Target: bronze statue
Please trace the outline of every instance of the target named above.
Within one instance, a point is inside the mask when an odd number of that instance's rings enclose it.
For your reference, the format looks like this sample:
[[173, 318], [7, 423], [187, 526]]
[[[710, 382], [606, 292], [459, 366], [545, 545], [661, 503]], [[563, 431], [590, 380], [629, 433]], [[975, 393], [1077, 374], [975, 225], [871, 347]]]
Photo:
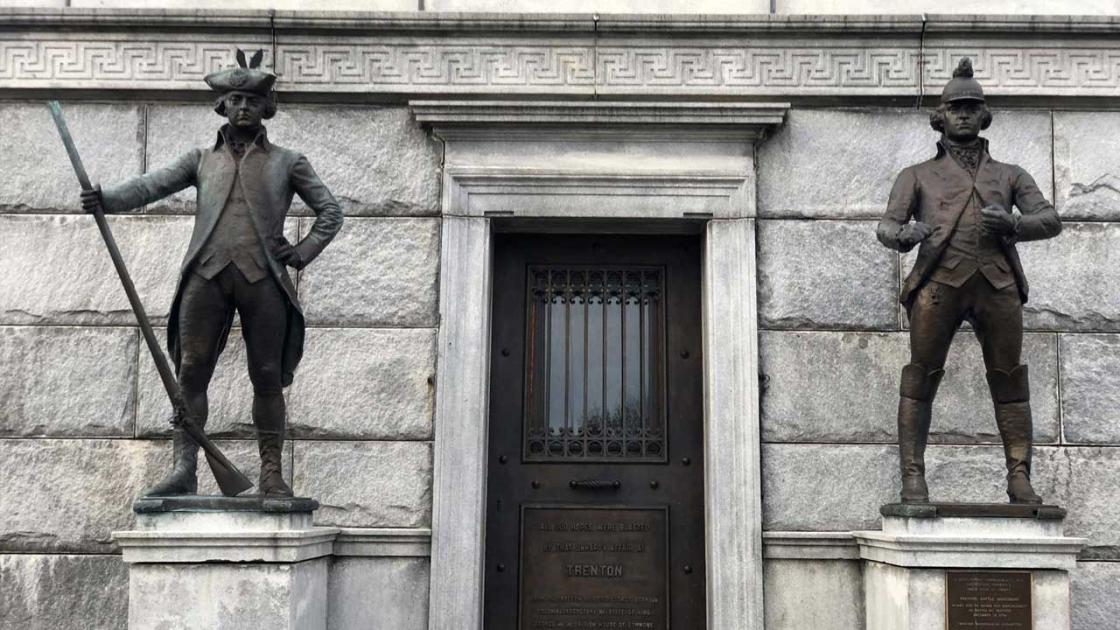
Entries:
[[942, 133], [935, 158], [902, 170], [892, 189], [885, 214], [877, 227], [877, 238], [886, 246], [904, 253], [921, 243], [915, 264], [902, 286], [900, 302], [906, 307], [910, 323], [911, 362], [902, 369], [898, 415], [899, 450], [902, 481], [901, 500], [905, 503], [928, 503], [924, 456], [931, 419], [931, 408], [954, 334], [964, 319], [970, 322], [982, 347], [988, 382], [1006, 458], [1008, 495], [1011, 503], [1042, 503], [1030, 484], [1032, 425], [1027, 366], [1020, 363], [1023, 333], [1021, 305], [1027, 301], [1028, 287], [1014, 243], [1055, 237], [1061, 230], [1061, 220], [1029, 174], [1019, 166], [997, 162], [988, 155], [987, 141], [978, 135], [993, 122], [980, 85], [973, 77], [971, 61], [965, 57], [954, 72], [929, 120], [932, 127]]
[[[205, 82], [220, 94], [214, 110], [229, 121], [219, 129], [214, 146], [190, 151], [168, 166], [145, 174], [103, 191], [98, 186], [82, 193], [82, 207], [91, 213], [99, 206], [109, 213], [130, 210], [168, 196], [193, 184], [197, 190], [197, 210], [192, 237], [185, 256], [168, 323], [168, 346], [185, 402], [201, 429], [208, 415], [207, 389], [218, 358], [225, 345], [235, 310], [239, 313], [254, 393], [252, 417], [257, 430], [261, 465], [258, 489], [261, 495], [291, 496], [292, 491], [283, 480], [281, 466], [286, 414], [282, 388], [290, 385], [303, 350], [304, 322], [295, 288], [285, 266], [301, 269], [316, 257], [340, 229], [343, 220], [341, 208], [302, 154], [271, 144], [261, 123], [277, 111], [272, 89], [276, 76], [258, 69], [264, 51], [256, 51], [249, 63], [241, 50], [236, 51], [239, 66], [206, 75]], [[197, 492], [197, 443], [180, 427], [174, 428], [174, 466], [169, 475], [146, 492], [150, 495], [192, 494]], [[283, 236], [284, 221], [294, 194], [298, 194], [317, 215], [308, 235], [293, 247]]]

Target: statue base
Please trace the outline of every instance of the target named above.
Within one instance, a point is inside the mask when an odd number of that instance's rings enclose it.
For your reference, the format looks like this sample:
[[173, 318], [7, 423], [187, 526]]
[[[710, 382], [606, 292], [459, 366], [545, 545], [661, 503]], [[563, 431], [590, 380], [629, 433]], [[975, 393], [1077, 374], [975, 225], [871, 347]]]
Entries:
[[1069, 571], [1075, 568], [1077, 556], [1087, 539], [1064, 537], [1063, 528], [1065, 510], [1056, 506], [996, 504], [930, 503], [922, 504], [889, 504], [882, 507], [882, 531], [854, 532], [863, 564], [867, 630], [900, 630], [978, 628], [1068, 629], [1070, 625]]
[[187, 629], [224, 627], [326, 629], [328, 564], [338, 529], [313, 526], [312, 516], [319, 503], [309, 498], [193, 496], [142, 497], [135, 501], [136, 529], [113, 533], [129, 569], [129, 629], [134, 630], [171, 627]]

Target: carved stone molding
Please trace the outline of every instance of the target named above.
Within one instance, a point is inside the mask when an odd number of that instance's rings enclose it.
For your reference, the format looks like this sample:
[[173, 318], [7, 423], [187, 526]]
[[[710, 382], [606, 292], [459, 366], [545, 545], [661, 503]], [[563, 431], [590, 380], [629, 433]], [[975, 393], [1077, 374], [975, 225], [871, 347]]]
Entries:
[[448, 143], [444, 176], [443, 214], [447, 215], [533, 218], [632, 219], [640, 220], [730, 218], [751, 217], [755, 214], [753, 145], [771, 129], [783, 124], [789, 103], [750, 103], [424, 100], [409, 102], [415, 119]]
[[760, 456], [759, 445], [756, 276], [754, 143], [784, 120], [789, 103], [753, 103], [422, 100], [409, 103], [416, 119], [445, 140], [442, 250], [441, 255], [441, 320], [437, 380], [430, 629], [481, 629], [489, 375], [491, 233], [519, 220], [525, 231], [551, 231], [595, 221], [611, 230], [631, 229], [643, 234], [662, 229], [699, 230], [703, 232], [704, 434], [721, 440], [705, 442], [705, 513], [707, 552], [707, 622], [711, 630], [761, 630], [763, 626]]
[[824, 560], [859, 560], [859, 547], [852, 532], [809, 532], [787, 531], [768, 531], [763, 533], [763, 554], [765, 559]]
[[265, 48], [266, 63], [281, 75], [277, 87], [282, 93], [379, 94], [389, 99], [423, 95], [470, 94], [593, 96], [689, 95], [774, 97], [791, 96], [915, 96], [940, 89], [961, 56], [973, 56], [978, 78], [991, 95], [1104, 97], [1120, 95], [1120, 53], [1115, 46], [1120, 17], [1068, 18], [1059, 17], [947, 16], [726, 16], [513, 15], [250, 12], [44, 9], [0, 9], [0, 82], [6, 90], [43, 89], [205, 91], [200, 79], [209, 71], [230, 65], [233, 46]]

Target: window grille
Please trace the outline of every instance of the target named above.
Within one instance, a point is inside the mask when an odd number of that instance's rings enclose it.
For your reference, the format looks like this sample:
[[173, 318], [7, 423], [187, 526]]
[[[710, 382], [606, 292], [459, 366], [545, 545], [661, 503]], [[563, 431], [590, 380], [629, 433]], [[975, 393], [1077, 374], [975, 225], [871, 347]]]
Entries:
[[665, 461], [663, 269], [656, 267], [630, 266], [529, 266], [528, 281], [524, 455], [528, 461]]

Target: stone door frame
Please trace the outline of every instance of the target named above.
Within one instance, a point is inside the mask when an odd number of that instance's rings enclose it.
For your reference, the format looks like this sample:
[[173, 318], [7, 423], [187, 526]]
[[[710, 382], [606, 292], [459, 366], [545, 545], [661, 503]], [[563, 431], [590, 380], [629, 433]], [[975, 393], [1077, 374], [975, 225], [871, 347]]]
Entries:
[[705, 534], [707, 553], [707, 613], [709, 630], [763, 630], [763, 580], [755, 239], [755, 144], [784, 120], [789, 103], [730, 103], [411, 101], [414, 117], [444, 142], [440, 300], [435, 415], [432, 543], [429, 629], [482, 630], [491, 300], [492, 240], [495, 218], [507, 226], [521, 222], [526, 231], [593, 229], [605, 220], [634, 233], [693, 228], [703, 230], [702, 321], [704, 350]]

